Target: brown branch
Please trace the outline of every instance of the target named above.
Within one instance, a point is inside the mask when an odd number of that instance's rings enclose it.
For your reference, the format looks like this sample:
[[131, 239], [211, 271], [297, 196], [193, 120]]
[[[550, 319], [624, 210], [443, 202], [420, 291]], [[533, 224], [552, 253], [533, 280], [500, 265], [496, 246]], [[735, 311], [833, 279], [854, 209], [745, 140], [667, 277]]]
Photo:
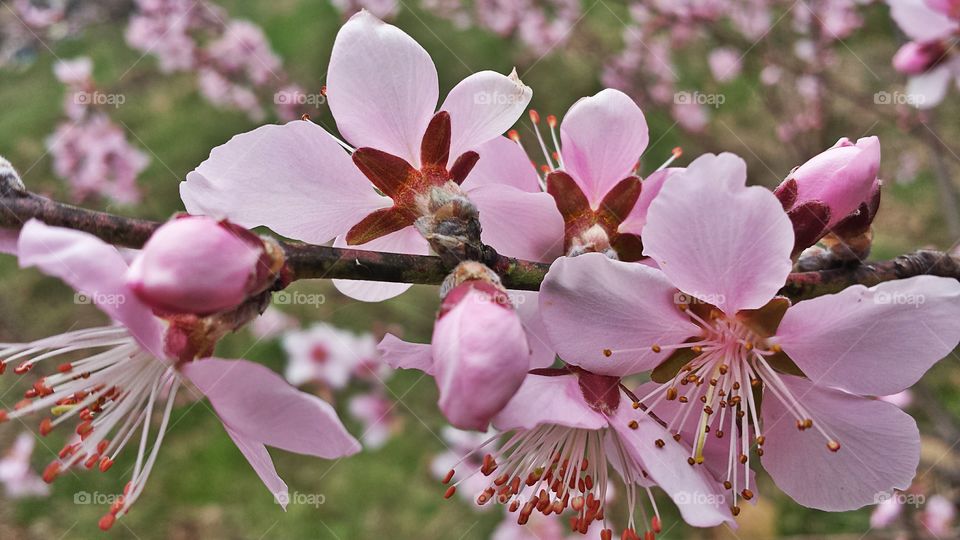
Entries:
[[[445, 261], [439, 257], [390, 253], [310, 245], [297, 242], [280, 242], [285, 253], [287, 276], [290, 281], [305, 279], [344, 279], [439, 285], [454, 267], [456, 261]], [[90, 233], [112, 244], [133, 248], [140, 248], [161, 223], [154, 221], [124, 217], [63, 204], [30, 193], [0, 189], [0, 227], [18, 229], [29, 219], [36, 218], [50, 225], [66, 227]], [[918, 251], [887, 261], [867, 263], [861, 265], [791, 274], [781, 293], [796, 300], [837, 292], [850, 285], [859, 284], [871, 286], [881, 282], [927, 274], [960, 279], [960, 259], [938, 251]], [[519, 260], [498, 255], [494, 250], [486, 248], [477, 257], [500, 275], [508, 289], [537, 291], [549, 268], [548, 264]]]

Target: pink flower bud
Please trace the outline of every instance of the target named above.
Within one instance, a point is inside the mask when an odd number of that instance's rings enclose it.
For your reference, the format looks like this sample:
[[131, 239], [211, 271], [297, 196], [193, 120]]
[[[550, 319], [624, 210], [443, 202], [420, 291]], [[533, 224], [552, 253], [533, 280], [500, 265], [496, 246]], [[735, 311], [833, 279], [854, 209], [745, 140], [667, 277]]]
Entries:
[[440, 393], [439, 406], [452, 425], [462, 429], [485, 430], [493, 416], [497, 414], [516, 393], [529, 369], [530, 350], [522, 324], [506, 294], [496, 286], [483, 280], [468, 280], [450, 290], [443, 302], [433, 331], [432, 350], [436, 379]]
[[156, 231], [130, 266], [127, 276], [127, 284], [141, 300], [156, 310], [171, 313], [189, 313], [203, 315], [219, 312], [239, 305], [251, 294], [264, 289], [271, 274], [270, 263], [262, 240], [245, 229], [207, 217], [199, 216], [186, 216], [167, 222]]
[[899, 72], [910, 75], [916, 75], [926, 72], [941, 62], [947, 52], [943, 42], [937, 41], [922, 43], [912, 41], [903, 45], [892, 58], [892, 65]]
[[877, 136], [860, 138], [855, 144], [846, 138], [840, 139], [834, 146], [811, 159], [793, 171], [775, 192], [793, 222], [795, 234], [794, 255], [814, 244], [833, 227], [855, 212], [864, 204], [870, 204], [879, 188], [878, 172], [880, 161], [880, 145]]

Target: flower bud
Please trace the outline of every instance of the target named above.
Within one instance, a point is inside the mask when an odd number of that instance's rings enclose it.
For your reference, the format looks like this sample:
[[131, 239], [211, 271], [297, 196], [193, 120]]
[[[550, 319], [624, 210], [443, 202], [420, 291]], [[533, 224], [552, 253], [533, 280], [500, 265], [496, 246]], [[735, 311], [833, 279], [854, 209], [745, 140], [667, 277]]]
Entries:
[[[485, 430], [491, 420], [509, 401], [519, 388], [529, 369], [530, 351], [525, 332], [513, 305], [494, 274], [483, 265], [474, 262], [462, 263], [452, 276], [454, 283], [448, 284], [448, 291], [442, 303], [434, 329], [432, 343], [434, 372], [440, 393], [439, 406], [452, 425], [462, 429]], [[465, 269], [467, 274], [464, 279], [457, 278]]]
[[142, 301], [156, 310], [169, 313], [206, 315], [223, 311], [240, 305], [251, 295], [262, 291], [269, 285], [275, 273], [274, 262], [264, 241], [247, 230], [229, 223], [202, 216], [184, 216], [169, 221], [156, 231], [130, 266], [127, 276], [127, 284]]
[[897, 71], [909, 75], [917, 75], [926, 72], [938, 64], [943, 58], [947, 51], [943, 42], [937, 41], [922, 43], [912, 41], [903, 45], [892, 58], [892, 65]]
[[815, 243], [835, 226], [855, 212], [864, 204], [870, 204], [879, 185], [877, 177], [880, 160], [880, 145], [877, 137], [873, 136], [859, 139], [855, 144], [846, 138], [840, 139], [834, 146], [811, 159], [793, 171], [775, 191], [794, 226], [795, 237], [794, 256]]

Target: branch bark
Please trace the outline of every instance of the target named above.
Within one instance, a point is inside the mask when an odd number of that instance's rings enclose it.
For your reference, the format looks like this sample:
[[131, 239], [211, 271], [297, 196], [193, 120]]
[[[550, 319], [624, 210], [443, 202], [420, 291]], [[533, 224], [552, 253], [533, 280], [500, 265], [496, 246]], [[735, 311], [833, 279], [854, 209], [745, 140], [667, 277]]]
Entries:
[[[378, 252], [280, 241], [286, 257], [286, 278], [290, 281], [305, 279], [344, 279], [439, 285], [455, 266], [455, 261], [445, 261], [439, 257]], [[120, 216], [81, 208], [61, 203], [26, 192], [0, 190], [0, 227], [18, 229], [28, 220], [36, 218], [49, 225], [65, 227], [90, 233], [111, 244], [131, 248], [140, 248], [161, 224], [155, 221]], [[796, 301], [836, 292], [856, 283], [870, 286], [887, 281], [927, 274], [960, 280], [960, 258], [937, 251], [921, 250], [886, 261], [866, 263], [861, 265], [790, 274], [781, 293]], [[548, 264], [505, 257], [488, 248], [477, 256], [482, 262], [499, 274], [508, 289], [537, 291], [549, 268]]]

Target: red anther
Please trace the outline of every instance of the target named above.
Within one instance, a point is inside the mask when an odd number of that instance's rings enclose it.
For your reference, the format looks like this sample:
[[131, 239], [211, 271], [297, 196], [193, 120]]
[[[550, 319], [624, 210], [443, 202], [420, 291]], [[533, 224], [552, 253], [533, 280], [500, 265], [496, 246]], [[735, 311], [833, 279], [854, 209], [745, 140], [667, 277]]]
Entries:
[[69, 444], [64, 446], [59, 453], [59, 458], [63, 459], [73, 454], [78, 449], [79, 445], [73, 444]]
[[6, 361], [0, 361], [0, 375], [1, 375], [5, 372], [6, 368]]
[[644, 540], [655, 540], [655, 533], [651, 531], [646, 531], [644, 535]]
[[552, 156], [554, 160], [559, 161], [559, 155], [556, 151], [552, 151], [554, 152], [551, 152], [551, 156]]
[[592, 476], [588, 475], [584, 478], [584, 480], [587, 490], [592, 490], [594, 485], [594, 480], [593, 482]]
[[72, 364], [68, 362], [66, 363], [60, 364], [57, 368], [59, 372], [64, 373], [68, 372], [72, 370]]
[[92, 422], [88, 420], [78, 425], [76, 429], [76, 433], [81, 436], [82, 440], [86, 438], [93, 429]]
[[61, 469], [61, 463], [58, 461], [53, 461], [45, 468], [41, 478], [48, 484], [53, 482], [59, 473]]
[[682, 157], [683, 152], [682, 148], [678, 146], [672, 149], [672, 155], [678, 159], [681, 155]]
[[123, 508], [124, 504], [124, 497], [120, 496], [114, 501], [109, 510], [110, 513], [115, 515]]
[[488, 476], [494, 472], [498, 466], [495, 460], [492, 455], [486, 454], [483, 459], [483, 461], [481, 469], [481, 473]]
[[580, 470], [585, 472], [589, 465], [589, 462], [587, 458], [583, 458], [580, 469], [582, 469]]
[[32, 399], [37, 397], [39, 393], [35, 388], [30, 388], [24, 392], [24, 398], [27, 399]]
[[303, 121], [310, 121], [311, 118], [309, 114], [305, 113], [301, 115], [300, 119]]
[[520, 142], [520, 136], [516, 129], [511, 129], [507, 134], [510, 139], [516, 142]]
[[456, 486], [449, 486], [444, 495], [444, 498], [447, 499], [451, 498], [455, 493], [456, 491]]
[[658, 533], [662, 532], [662, 524], [660, 518], [657, 516], [653, 516], [651, 520], [651, 528], [653, 532]]
[[509, 512], [516, 512], [518, 509], [520, 504], [519, 500], [514, 499], [511, 503], [508, 509]]
[[548, 173], [551, 172], [551, 168], [548, 165], [544, 164], [540, 166], [540, 170], [544, 173]]
[[97, 448], [98, 453], [102, 454], [105, 453], [110, 441], [108, 440], [110, 439], [103, 439], [98, 443]]
[[621, 540], [639, 540], [636, 534], [633, 530], [628, 528], [623, 531], [621, 536]]
[[552, 511], [557, 514], [561, 514], [563, 512], [564, 506], [562, 501], [558, 499], [559, 500], [555, 500], [552, 506]]
[[326, 85], [322, 85], [320, 91], [321, 95], [326, 96], [327, 94], [327, 87]]
[[83, 390], [79, 391], [74, 394], [74, 399], [78, 400], [76, 401], [81, 401], [88, 396], [88, 392]]
[[579, 512], [583, 509], [585, 502], [583, 496], [577, 496], [571, 500], [571, 507], [574, 511]]
[[530, 108], [529, 112], [529, 116], [531, 121], [535, 124], [539, 124], [540, 122], [540, 118], [539, 113], [535, 110]]
[[506, 483], [509, 479], [509, 474], [505, 473], [498, 477], [494, 480], [494, 484], [497, 486], [501, 486]]
[[105, 472], [111, 468], [113, 464], [113, 460], [106, 456], [103, 456], [100, 461], [99, 468], [101, 472]]
[[613, 531], [610, 529], [605, 529], [601, 530], [600, 535], [601, 540], [612, 540]]
[[52, 431], [53, 427], [52, 422], [50, 418], [44, 418], [41, 422], [39, 426], [40, 435], [44, 436], [48, 435]]
[[111, 513], [107, 513], [99, 520], [98, 525], [100, 529], [104, 531], [108, 531], [114, 524], [116, 520], [116, 516]]
[[452, 468], [446, 475], [443, 479], [442, 482], [444, 484], [448, 484], [452, 479], [455, 473], [455, 472]]
[[87, 469], [92, 469], [96, 465], [100, 458], [100, 455], [96, 453], [93, 453], [85, 460], [84, 465]]
[[511, 482], [510, 485], [510, 491], [515, 494], [519, 493], [520, 487], [520, 478], [516, 475]]
[[557, 124], [557, 119], [555, 115], [551, 114], [547, 116], [547, 121], [548, 125], [552, 128], [555, 128]]
[[129, 494], [129, 492], [132, 487], [132, 482], [128, 482], [125, 486], [123, 491], [123, 495], [125, 496]]
[[15, 374], [21, 375], [31, 370], [33, 365], [25, 362], [18, 365], [14, 370]]
[[0, 410], [0, 423], [6, 422], [9, 418], [8, 416], [8, 412], [5, 410]]
[[841, 447], [840, 443], [834, 440], [830, 440], [827, 444], [828, 449], [833, 452], [838, 452]]

